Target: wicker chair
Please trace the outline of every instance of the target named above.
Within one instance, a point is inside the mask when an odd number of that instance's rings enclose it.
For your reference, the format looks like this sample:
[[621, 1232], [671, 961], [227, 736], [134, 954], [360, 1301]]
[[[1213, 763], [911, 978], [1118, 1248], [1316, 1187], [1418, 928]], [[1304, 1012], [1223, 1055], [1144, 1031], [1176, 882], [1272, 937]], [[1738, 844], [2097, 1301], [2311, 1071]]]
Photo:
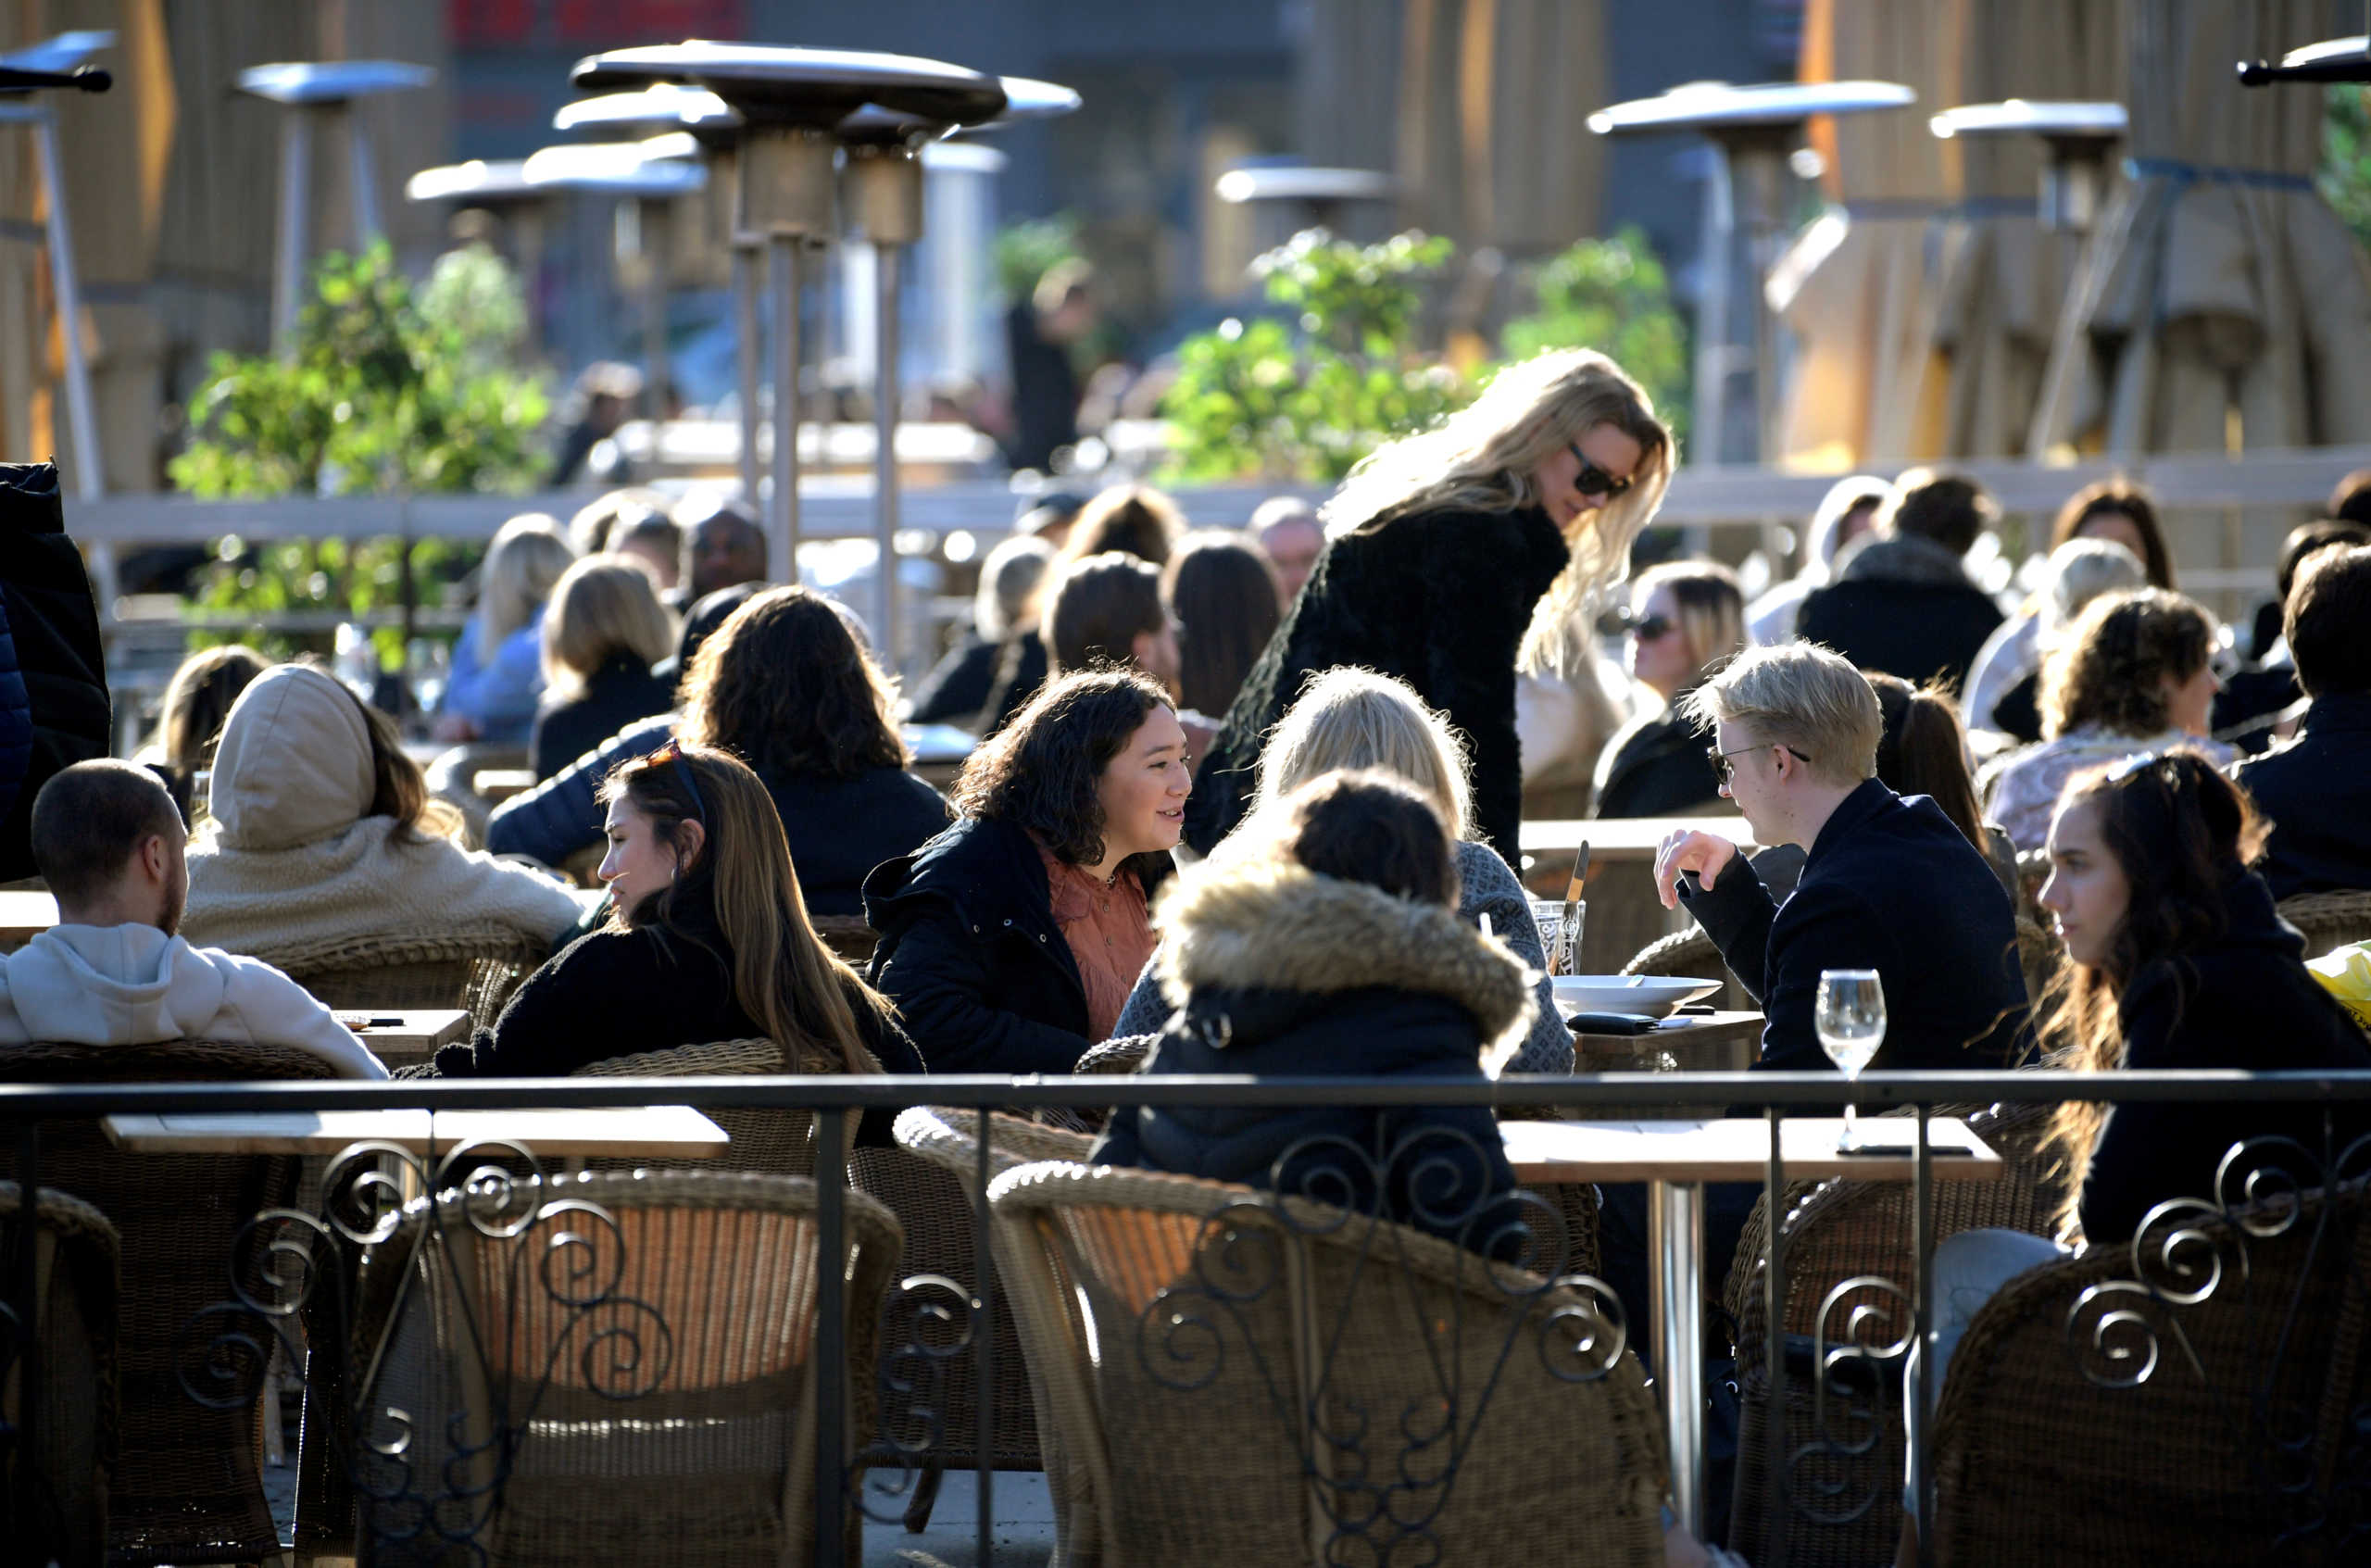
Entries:
[[[1657, 1565], [1664, 1561], [1660, 1509], [1665, 1473], [1661, 1428], [1636, 1359], [1618, 1353], [1595, 1379], [1578, 1338], [1603, 1325], [1586, 1301], [1511, 1273], [1414, 1229], [1284, 1198], [1288, 1229], [1249, 1187], [1131, 1170], [1046, 1162], [1006, 1173], [990, 1196], [1012, 1296], [1029, 1302], [1024, 1322], [1067, 1329], [1067, 1343], [1040, 1349], [1036, 1366], [1065, 1461], [1085, 1474], [1058, 1561], [1075, 1568], [1197, 1562], [1250, 1568], [1354, 1560]], [[1357, 1541], [1348, 1526], [1330, 1542], [1331, 1520], [1364, 1516], [1387, 1538], [1401, 1525], [1430, 1539]], [[1426, 1419], [1444, 1414], [1457, 1430], [1417, 1436]], [[1399, 1456], [1354, 1452], [1361, 1436], [1378, 1449], [1408, 1447]], [[1228, 1205], [1242, 1205], [1225, 1224], [1211, 1218]]]
[[[252, 1560], [275, 1554], [280, 1546], [259, 1478], [257, 1417], [252, 1409], [210, 1409], [193, 1400], [180, 1375], [188, 1369], [186, 1326], [200, 1310], [228, 1298], [234, 1239], [247, 1220], [263, 1209], [287, 1205], [295, 1195], [301, 1164], [295, 1157], [236, 1155], [129, 1155], [117, 1148], [95, 1122], [44, 1123], [40, 1170], [46, 1183], [97, 1207], [116, 1225], [121, 1263], [118, 1319], [119, 1450], [107, 1497], [111, 1563], [193, 1563]], [[292, 1047], [236, 1043], [176, 1041], [105, 1047], [47, 1043], [8, 1047], [0, 1056], [10, 1082], [119, 1083], [323, 1079], [332, 1074], [326, 1060]], [[264, 1258], [245, 1258], [249, 1287], [262, 1293]], [[261, 1324], [249, 1324], [257, 1344], [271, 1339]]]
[[1621, 968], [1620, 974], [1719, 978], [1725, 985], [1717, 999], [1721, 1007], [1733, 1010], [1753, 1010], [1758, 1005], [1728, 968], [1715, 943], [1701, 927], [1691, 924], [1687, 930], [1670, 934], [1646, 946]]
[[836, 954], [861, 972], [870, 966], [878, 935], [860, 916], [812, 916], [811, 922], [818, 937]]
[[[594, 1174], [553, 1179], [541, 1199], [598, 1205], [616, 1228], [546, 1209], [517, 1243], [490, 1240], [471, 1227], [460, 1192], [440, 1196], [442, 1246], [376, 1248], [362, 1272], [365, 1299], [389, 1294], [376, 1273], [411, 1269], [368, 1408], [406, 1411], [412, 1449], [372, 1479], [429, 1491], [495, 1484], [490, 1457], [457, 1446], [487, 1442], [497, 1408], [524, 1422], [497, 1499], [448, 1501], [445, 1521], [467, 1509], [480, 1522], [475, 1560], [511, 1568], [665, 1561], [677, 1565], [807, 1564], [814, 1558], [814, 1344], [819, 1277], [847, 1282], [846, 1362], [827, 1373], [849, 1379], [852, 1423], [859, 1431], [870, 1419], [874, 1326], [901, 1239], [894, 1216], [859, 1193], [846, 1193], [846, 1256], [820, 1261], [816, 1187], [802, 1177], [689, 1171]], [[420, 1519], [401, 1504], [369, 1504], [358, 1542], [361, 1562], [445, 1560], [388, 1538]], [[549, 1286], [548, 1270], [571, 1234], [579, 1240], [557, 1269], [569, 1294], [602, 1301], [580, 1311]], [[407, 1235], [418, 1236], [429, 1215], [425, 1198], [409, 1206]], [[474, 1302], [476, 1338], [460, 1310], [464, 1284]]]
[[2277, 906], [2279, 916], [2304, 935], [2307, 959], [2323, 956], [2342, 946], [2371, 939], [2371, 890], [2352, 890], [2301, 895], [2283, 900]]
[[[1901, 1530], [1901, 1495], [1906, 1451], [1898, 1376], [1871, 1396], [1868, 1414], [1831, 1417], [1833, 1435], [1875, 1439], [1865, 1453], [1786, 1474], [1786, 1458], [1819, 1440], [1812, 1388], [1820, 1309], [1830, 1290], [1848, 1279], [1872, 1274], [1909, 1289], [1915, 1274], [1913, 1189], [1910, 1183], [1838, 1180], [1789, 1184], [1786, 1236], [1788, 1386], [1783, 1427], [1775, 1430], [1770, 1404], [1764, 1288], [1768, 1198], [1758, 1203], [1744, 1230], [1727, 1280], [1726, 1308], [1737, 1325], [1741, 1412], [1730, 1548], [1754, 1562], [1783, 1558], [1799, 1568], [1857, 1568], [1891, 1559]], [[1995, 1226], [2049, 1235], [2063, 1191], [2040, 1146], [2049, 1127], [2049, 1106], [2013, 1106], [1978, 1113], [1969, 1123], [2009, 1167], [1999, 1181], [1934, 1183], [1933, 1234], [1937, 1238], [1963, 1230]], [[1782, 1494], [1782, 1480], [1801, 1499], [1823, 1484], [1843, 1487], [1840, 1512], [1873, 1492], [1873, 1505], [1850, 1523], [1824, 1524], [1802, 1518]], [[1849, 1300], [1892, 1311], [1895, 1335], [1907, 1332], [1907, 1304], [1860, 1292]], [[1840, 1314], [1829, 1320], [1834, 1339], [1845, 1339]]]
[[[40, 1376], [35, 1452], [12, 1454], [0, 1468], [0, 1537], [28, 1562], [56, 1562], [71, 1568], [101, 1568], [107, 1557], [107, 1492], [118, 1436], [116, 1372], [119, 1243], [114, 1227], [95, 1208], [65, 1193], [44, 1187], [37, 1207], [33, 1239]], [[16, 1183], [0, 1183], [0, 1260], [13, 1260], [23, 1236], [21, 1190]], [[22, 1418], [22, 1380], [13, 1366], [0, 1391], [0, 1419], [15, 1434]], [[17, 1466], [33, 1465], [31, 1516], [19, 1512], [20, 1481]]]
[[2022, 914], [2016, 919], [2015, 929], [2020, 969], [2024, 978], [2029, 1004], [2039, 1004], [2048, 985], [2056, 972], [2064, 956], [2064, 946], [2047, 922], [2026, 919]]
[[2051, 868], [2046, 847], [2021, 850], [2017, 855], [2018, 890], [2015, 911], [2021, 919], [2032, 921], [2046, 927], [2049, 923], [2039, 901], [2039, 892], [2049, 877]]
[[296, 980], [318, 999], [331, 1008], [460, 1009], [470, 1012], [473, 1027], [491, 1027], [515, 988], [549, 956], [549, 944], [514, 934], [486, 932], [464, 935], [379, 937], [256, 953]]
[[[2355, 1563], [2364, 1560], [2360, 1492], [2371, 1229], [2359, 1184], [2331, 1201], [2313, 1192], [2291, 1225], [2271, 1210], [2241, 1217], [2280, 1234], [2240, 1236], [2221, 1220], [2202, 1227], [2226, 1267], [2203, 1301], [2177, 1305], [2162, 1289], [2176, 1283], [2153, 1254], [2165, 1227], [2153, 1229], [2144, 1266], [2135, 1267], [2139, 1247], [2106, 1247], [2018, 1275], [1978, 1311], [1955, 1352], [1939, 1401], [1931, 1457], [1937, 1489], [1933, 1562], [1956, 1568], [2007, 1563]], [[2152, 1371], [2130, 1386], [2150, 1348], [2158, 1352]], [[2139, 1279], [2162, 1287], [2144, 1294], [2114, 1287]], [[2130, 1311], [2136, 1321], [2104, 1325], [2105, 1313]], [[2203, 1261], [2204, 1242], [2184, 1249], [2190, 1262]], [[2283, 1500], [2275, 1483], [2300, 1488]]]
[[1076, 1073], [1097, 1075], [1129, 1075], [1140, 1072], [1150, 1056], [1154, 1035], [1135, 1035], [1118, 1037], [1099, 1043], [1080, 1057], [1073, 1069]]
[[[786, 1063], [782, 1048], [772, 1039], [755, 1038], [682, 1047], [608, 1059], [577, 1069], [571, 1076], [817, 1075], [839, 1073], [839, 1062], [818, 1052], [803, 1050], [796, 1067]], [[710, 1107], [705, 1112], [729, 1135], [728, 1150], [720, 1160], [701, 1161], [701, 1168], [807, 1176], [813, 1173], [815, 1115], [805, 1108]], [[585, 1163], [590, 1170], [629, 1170], [643, 1162], [622, 1160], [590, 1160]], [[852, 1149], [857, 1120], [849, 1116], [845, 1123], [848, 1147]]]

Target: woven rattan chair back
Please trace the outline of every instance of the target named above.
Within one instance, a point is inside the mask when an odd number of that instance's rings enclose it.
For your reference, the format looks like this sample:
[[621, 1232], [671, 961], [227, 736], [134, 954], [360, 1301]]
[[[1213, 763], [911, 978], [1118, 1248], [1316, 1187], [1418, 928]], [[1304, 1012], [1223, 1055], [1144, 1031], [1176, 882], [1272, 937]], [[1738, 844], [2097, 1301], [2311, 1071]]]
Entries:
[[2038, 1005], [2063, 960], [2064, 947], [2047, 922], [2038, 922], [2021, 916], [2016, 920], [2015, 928], [2019, 965], [2025, 983], [2029, 1005]]
[[[19, 1562], [56, 1562], [70, 1568], [101, 1568], [107, 1559], [107, 1491], [118, 1439], [117, 1342], [119, 1243], [115, 1228], [95, 1208], [65, 1193], [44, 1187], [36, 1210], [32, 1237], [40, 1376], [34, 1450], [14, 1443], [0, 1466], [0, 1535]], [[20, 1186], [0, 1182], [0, 1259], [15, 1260], [26, 1235]], [[18, 1363], [0, 1385], [0, 1417], [12, 1434], [21, 1433], [23, 1379]]]
[[[816, 1188], [808, 1178], [743, 1173], [643, 1171], [525, 1182], [506, 1211], [521, 1223], [516, 1238], [491, 1237], [470, 1222], [469, 1198], [450, 1190], [437, 1199], [433, 1241], [411, 1248], [431, 1222], [428, 1200], [414, 1201], [398, 1245], [375, 1250], [365, 1267], [364, 1295], [387, 1295], [374, 1270], [411, 1268], [367, 1410], [405, 1411], [412, 1450], [374, 1476], [380, 1490], [496, 1487], [481, 1503], [448, 1499], [439, 1518], [473, 1520], [474, 1560], [512, 1568], [664, 1562], [696, 1568], [806, 1564], [813, 1559], [815, 1337], [820, 1280], [845, 1281], [848, 1355], [830, 1374], [847, 1378], [859, 1422], [869, 1413], [878, 1304], [890, 1283], [900, 1239], [894, 1217], [859, 1193], [846, 1194], [846, 1255], [821, 1267]], [[364, 1563], [445, 1561], [390, 1538], [420, 1514], [419, 1497], [366, 1505], [358, 1545]], [[472, 1453], [508, 1425], [509, 1441]]]
[[[123, 1563], [220, 1562], [272, 1556], [280, 1548], [260, 1480], [257, 1415], [251, 1408], [209, 1409], [191, 1398], [181, 1375], [188, 1367], [188, 1323], [200, 1310], [226, 1299], [236, 1236], [259, 1210], [288, 1204], [295, 1195], [301, 1165], [295, 1156], [133, 1155], [117, 1148], [95, 1122], [56, 1121], [44, 1123], [40, 1170], [45, 1185], [72, 1194], [107, 1215], [118, 1234], [121, 1284], [117, 1314], [119, 1439], [107, 1505], [111, 1559]], [[36, 1044], [0, 1048], [0, 1070], [12, 1082], [111, 1083], [323, 1079], [332, 1075], [326, 1060], [292, 1047], [242, 1043], [173, 1041], [141, 1045]], [[251, 1287], [261, 1293], [263, 1258], [245, 1259]], [[253, 1323], [255, 1343], [269, 1344], [270, 1331]]]
[[1982, 1306], [1956, 1348], [1940, 1398], [1932, 1456], [1937, 1490], [1933, 1562], [1954, 1568], [2021, 1562], [2352, 1564], [2365, 1560], [2359, 1498], [2366, 1385], [2371, 1234], [2360, 1183], [2332, 1201], [2313, 1191], [2300, 1210], [2255, 1209], [2240, 1223], [2183, 1216], [2191, 1236], [2168, 1253], [2161, 1245], [2175, 1226], [2152, 1226], [2138, 1245], [2103, 1246], [2018, 1276]]
[[297, 948], [281, 948], [256, 954], [295, 978], [318, 999], [332, 1008], [460, 1009], [470, 1012], [473, 1027], [491, 1027], [512, 992], [549, 956], [549, 945], [515, 933], [485, 933], [447, 936], [390, 936]]
[[878, 935], [860, 916], [811, 916], [810, 920], [817, 935], [824, 944], [860, 973], [869, 969]]
[[1722, 980], [1725, 987], [1716, 999], [1721, 1008], [1737, 1010], [1753, 1010], [1757, 1005], [1728, 969], [1716, 945], [1703, 928], [1691, 924], [1688, 929], [1664, 935], [1639, 950], [1619, 972], [1624, 975], [1675, 976]]
[[2281, 918], [2299, 930], [2305, 939], [2305, 956], [2310, 959], [2326, 955], [2337, 947], [2371, 939], [2371, 889], [2300, 895], [2281, 901], [2277, 908]]
[[[1782, 1474], [1788, 1460], [1820, 1440], [1813, 1397], [1813, 1368], [1823, 1302], [1843, 1281], [1873, 1275], [1908, 1288], [1915, 1274], [1913, 1187], [1907, 1182], [1832, 1181], [1789, 1184], [1786, 1240], [1788, 1373], [1784, 1416], [1770, 1409], [1764, 1290], [1767, 1200], [1756, 1204], [1729, 1270], [1725, 1305], [1737, 1327], [1737, 1373], [1742, 1394], [1731, 1548], [1756, 1562], [1784, 1548], [1785, 1561], [1800, 1568], [1860, 1565], [1888, 1560], [1901, 1532], [1901, 1495], [1906, 1451], [1898, 1381], [1842, 1414], [1831, 1394], [1831, 1436], [1850, 1425], [1855, 1440], [1875, 1436], [1865, 1452]], [[2049, 1106], [2003, 1106], [1970, 1118], [1973, 1130], [2001, 1156], [2007, 1168], [2000, 1181], [1934, 1184], [1934, 1236], [1990, 1226], [2050, 1235], [2064, 1188], [2053, 1156], [2043, 1152]], [[1863, 1291], [1830, 1312], [1830, 1341], [1839, 1342], [1850, 1304], [1866, 1304], [1894, 1315], [1897, 1333], [1907, 1323], [1908, 1303]], [[1862, 1515], [1847, 1523], [1819, 1523], [1788, 1506], [1781, 1482], [1825, 1513], [1846, 1513], [1864, 1495], [1875, 1499]], [[1838, 1485], [1845, 1500], [1811, 1502], [1811, 1487]]]
[[1046, 1163], [1007, 1172], [990, 1188], [997, 1223], [1012, 1248], [1011, 1292], [1031, 1297], [1037, 1322], [1075, 1325], [1072, 1345], [1039, 1368], [1065, 1453], [1090, 1473], [1092, 1505], [1073, 1523], [1069, 1562], [1111, 1565], [1196, 1562], [1263, 1568], [1336, 1561], [1553, 1562], [1568, 1564], [1656, 1564], [1664, 1561], [1660, 1509], [1664, 1473], [1661, 1430], [1637, 1361], [1618, 1348], [1591, 1302], [1411, 1228], [1223, 1184], [1127, 1169]]
[[[758, 1038], [686, 1046], [608, 1059], [576, 1070], [571, 1076], [671, 1076], [831, 1074], [839, 1072], [837, 1061], [818, 1052], [802, 1050], [796, 1068], [786, 1062], [781, 1047], [771, 1039]], [[737, 1107], [709, 1107], [704, 1113], [724, 1129], [730, 1140], [725, 1153], [717, 1160], [701, 1162], [701, 1168], [746, 1171], [776, 1174], [812, 1175], [815, 1120], [812, 1111], [802, 1108]], [[588, 1170], [618, 1171], [634, 1169], [638, 1162], [626, 1160], [588, 1160]], [[856, 1122], [847, 1121], [847, 1135], [852, 1144]]]

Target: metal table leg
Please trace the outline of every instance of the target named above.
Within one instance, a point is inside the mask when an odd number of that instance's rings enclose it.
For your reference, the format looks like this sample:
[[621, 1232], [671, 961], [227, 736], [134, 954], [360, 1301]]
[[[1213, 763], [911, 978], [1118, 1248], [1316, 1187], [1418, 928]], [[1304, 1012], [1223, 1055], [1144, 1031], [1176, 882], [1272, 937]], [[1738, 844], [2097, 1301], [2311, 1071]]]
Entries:
[[1703, 1191], [1701, 1183], [1658, 1181], [1650, 1184], [1650, 1238], [1653, 1257], [1651, 1312], [1656, 1369], [1668, 1435], [1672, 1508], [1680, 1524], [1700, 1538], [1703, 1529], [1703, 1461], [1701, 1436], [1704, 1373], [1702, 1362], [1704, 1315], [1702, 1269]]

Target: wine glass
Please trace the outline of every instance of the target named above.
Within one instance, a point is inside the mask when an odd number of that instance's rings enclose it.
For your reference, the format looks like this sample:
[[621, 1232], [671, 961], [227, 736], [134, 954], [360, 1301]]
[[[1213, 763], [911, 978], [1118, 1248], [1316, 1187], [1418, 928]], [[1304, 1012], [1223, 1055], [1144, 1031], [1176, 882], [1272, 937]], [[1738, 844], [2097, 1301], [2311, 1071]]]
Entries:
[[[1849, 1081], [1856, 1080], [1882, 1046], [1886, 1031], [1886, 1011], [1879, 974], [1870, 970], [1823, 970], [1816, 996], [1815, 1029], [1825, 1051]], [[1848, 1150], [1857, 1148], [1856, 1106], [1846, 1105], [1845, 1127], [1838, 1149]]]

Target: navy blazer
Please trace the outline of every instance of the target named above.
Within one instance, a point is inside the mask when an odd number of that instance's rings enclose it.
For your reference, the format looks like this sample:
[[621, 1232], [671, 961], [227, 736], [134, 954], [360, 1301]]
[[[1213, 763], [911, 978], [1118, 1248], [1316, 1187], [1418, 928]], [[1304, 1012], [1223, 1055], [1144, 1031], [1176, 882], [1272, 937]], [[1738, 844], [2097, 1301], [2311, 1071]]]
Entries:
[[2330, 693], [2314, 698], [2296, 738], [2261, 757], [2240, 760], [2230, 772], [2271, 823], [2264, 858], [2257, 867], [2277, 900], [2323, 891], [2371, 888], [2371, 693]]
[[1759, 1068], [1791, 1071], [1832, 1069], [1814, 1025], [1817, 985], [1824, 969], [1874, 969], [1880, 974], [1888, 1018], [1887, 1035], [1872, 1068], [1911, 1070], [1982, 1069], [2010, 1065], [2022, 1052], [2027, 1005], [2009, 897], [1987, 862], [1929, 797], [1901, 796], [1871, 778], [1838, 804], [1809, 849], [1799, 884], [1783, 904], [1775, 902], [1745, 858], [1733, 859], [1708, 890], [1681, 887], [1687, 906], [1719, 947], [1728, 965], [1767, 1015]]

